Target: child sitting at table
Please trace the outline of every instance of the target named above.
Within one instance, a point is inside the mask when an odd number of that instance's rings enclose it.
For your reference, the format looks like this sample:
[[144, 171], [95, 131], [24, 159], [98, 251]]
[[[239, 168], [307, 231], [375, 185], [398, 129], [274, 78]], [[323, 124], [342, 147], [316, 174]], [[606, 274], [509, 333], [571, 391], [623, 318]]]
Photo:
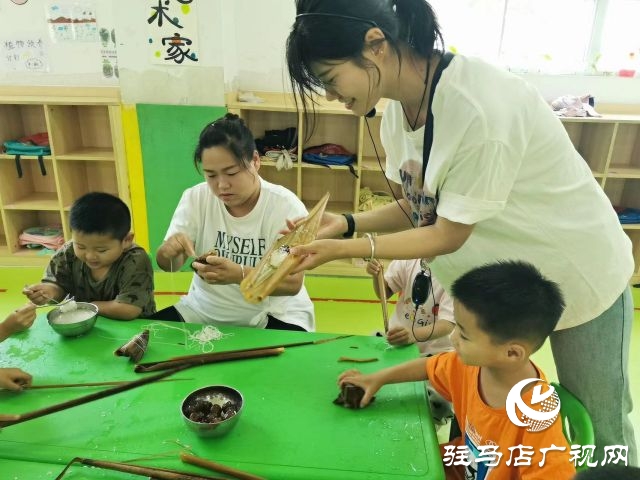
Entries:
[[[392, 260], [384, 273], [384, 279], [386, 298], [390, 298], [394, 293], [399, 293], [395, 309], [389, 320], [389, 329], [385, 336], [390, 345], [406, 345], [416, 343], [422, 356], [430, 356], [441, 352], [454, 350], [448, 337], [454, 328], [453, 301], [436, 279], [432, 275], [426, 263], [420, 259], [410, 259], [408, 260]], [[382, 264], [376, 259], [368, 262], [366, 270], [373, 278], [373, 286], [377, 297], [382, 298], [377, 279]]]
[[[0, 343], [12, 335], [27, 329], [32, 325], [36, 317], [36, 306], [31, 303], [12, 312], [0, 325]], [[31, 384], [31, 375], [17, 368], [0, 368], [0, 388], [11, 390], [21, 390], [23, 387]]]
[[153, 271], [149, 257], [145, 250], [134, 243], [131, 229], [131, 216], [127, 205], [119, 198], [107, 193], [91, 192], [77, 199], [70, 209], [70, 222], [72, 241], [68, 242], [56, 252], [49, 263], [41, 283], [25, 287], [23, 293], [34, 303], [40, 305], [52, 301], [60, 301], [67, 295], [73, 296], [76, 301], [89, 302], [97, 305], [100, 315], [121, 320], [128, 320], [152, 315], [156, 310], [154, 295]]
[[[398, 346], [416, 343], [422, 356], [431, 356], [437, 353], [454, 350], [448, 337], [454, 327], [453, 300], [433, 276], [426, 262], [422, 259], [392, 260], [384, 272], [384, 284], [386, 298], [390, 298], [393, 294], [398, 293], [398, 298], [395, 309], [389, 320], [388, 331], [385, 336], [389, 344]], [[450, 404], [427, 382], [427, 389], [432, 417], [437, 429], [445, 425], [454, 415]], [[378, 277], [382, 264], [376, 259], [368, 262], [366, 270], [373, 278], [373, 286], [377, 297], [381, 298]]]
[[[575, 470], [569, 459], [570, 450], [563, 434], [561, 421], [551, 420], [548, 427], [537, 428], [534, 423], [521, 427], [512, 423], [509, 415], [508, 394], [516, 386], [522, 390], [516, 395], [530, 408], [540, 410], [540, 387], [522, 381], [537, 379], [546, 384], [545, 375], [530, 361], [530, 355], [539, 349], [555, 327], [564, 309], [564, 300], [557, 284], [548, 280], [532, 265], [518, 261], [503, 261], [472, 269], [453, 283], [452, 290], [456, 323], [450, 339], [456, 351], [441, 353], [427, 359], [422, 358], [366, 375], [354, 370], [344, 372], [339, 378], [339, 385], [354, 384], [365, 389], [360, 406], [365, 407], [381, 387], [390, 383], [429, 380], [435, 389], [452, 402], [464, 435], [441, 447], [448, 479], [483, 479], [487, 478], [534, 479], [571, 479]], [[545, 406], [545, 411], [554, 410], [560, 406], [554, 395]], [[516, 410], [517, 420], [523, 421]]]

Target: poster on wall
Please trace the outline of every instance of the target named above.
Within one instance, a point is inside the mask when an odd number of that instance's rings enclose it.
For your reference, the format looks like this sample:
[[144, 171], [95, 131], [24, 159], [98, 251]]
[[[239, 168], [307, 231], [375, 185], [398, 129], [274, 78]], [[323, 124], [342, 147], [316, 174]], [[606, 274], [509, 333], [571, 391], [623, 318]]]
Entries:
[[101, 44], [100, 53], [102, 60], [102, 74], [104, 78], [119, 78], [119, 73], [117, 61], [116, 38], [115, 29], [104, 26], [99, 27], [99, 35]]
[[149, 35], [148, 39], [151, 62], [155, 64], [172, 65], [197, 65], [199, 48], [198, 47], [197, 16], [195, 10], [195, 0], [146, 0], [150, 8], [146, 21]]
[[9, 71], [36, 72], [45, 72], [49, 70], [48, 60], [44, 42], [42, 37], [33, 35], [35, 36], [22, 36], [10, 38], [6, 38], [2, 40], [2, 63], [5, 69]]
[[47, 20], [49, 27], [50, 36], [53, 42], [97, 42], [99, 37], [94, 6], [92, 2], [52, 2], [47, 5]]

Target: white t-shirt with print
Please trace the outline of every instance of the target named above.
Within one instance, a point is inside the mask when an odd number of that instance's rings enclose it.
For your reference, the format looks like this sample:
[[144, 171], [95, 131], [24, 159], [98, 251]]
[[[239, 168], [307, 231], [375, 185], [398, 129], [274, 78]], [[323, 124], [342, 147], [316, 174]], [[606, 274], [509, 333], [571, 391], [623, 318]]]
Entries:
[[423, 128], [411, 133], [405, 123], [400, 102], [389, 102], [382, 119], [381, 138], [387, 157], [386, 176], [402, 185], [411, 204], [414, 224], [428, 225], [433, 218], [434, 193], [438, 193], [437, 215], [454, 222], [475, 225], [472, 235], [458, 251], [436, 258], [430, 265], [434, 274], [448, 291], [456, 278], [473, 268], [500, 259], [517, 259], [531, 262], [547, 277], [560, 285], [566, 301], [566, 308], [557, 329], [579, 325], [596, 317], [610, 307], [626, 287], [634, 269], [631, 242], [623, 230], [609, 200], [594, 178], [589, 167], [573, 146], [560, 121], [535, 89], [517, 76], [477, 59], [456, 55], [442, 74], [433, 98], [434, 136], [424, 189], [421, 181]]
[[[308, 213], [304, 205], [292, 192], [281, 186], [272, 184], [262, 179], [259, 199], [251, 212], [242, 217], [235, 217], [229, 214], [222, 201], [213, 194], [205, 182], [185, 190], [174, 214], [165, 238], [180, 232], [185, 233], [194, 243], [196, 255], [201, 255], [215, 248], [220, 256], [227, 258], [236, 263], [252, 267], [256, 266], [264, 254], [280, 236], [279, 231], [286, 227], [286, 219], [305, 217]], [[293, 296], [269, 296], [258, 304], [251, 304], [245, 301], [237, 284], [221, 285], [211, 285], [202, 280], [198, 275], [194, 275], [189, 291], [175, 306], [186, 321], [192, 323], [212, 323], [219, 322], [234, 325], [265, 328], [268, 313], [282, 321], [300, 326], [309, 331], [315, 331], [314, 311], [313, 305], [303, 284], [299, 293]]]
[[[426, 302], [418, 307], [417, 313], [411, 298], [413, 282], [417, 275], [422, 271], [419, 258], [409, 260], [395, 260], [389, 263], [385, 271], [385, 279], [391, 291], [398, 294], [398, 298], [394, 312], [389, 321], [389, 327], [402, 327], [411, 332], [414, 324], [414, 313], [415, 315], [415, 327], [427, 326], [427, 332], [433, 325], [435, 319], [454, 323], [453, 301], [434, 276], [431, 277], [432, 289]], [[416, 342], [421, 354], [429, 355], [454, 350], [448, 336], [448, 335], [432, 340]], [[433, 313], [437, 309], [437, 318]]]

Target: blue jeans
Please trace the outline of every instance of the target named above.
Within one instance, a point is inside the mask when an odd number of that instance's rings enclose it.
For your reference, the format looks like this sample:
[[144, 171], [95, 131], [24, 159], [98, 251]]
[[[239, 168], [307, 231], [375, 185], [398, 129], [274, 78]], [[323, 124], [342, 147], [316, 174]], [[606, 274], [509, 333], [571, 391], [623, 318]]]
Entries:
[[575, 327], [553, 332], [549, 337], [558, 375], [559, 382], [581, 400], [589, 412], [594, 426], [596, 449], [596, 458], [601, 461], [604, 457], [604, 447], [612, 445], [625, 445], [629, 447], [628, 454], [629, 465], [637, 465], [637, 453], [633, 426], [629, 418], [633, 406], [629, 387], [629, 359], [630, 337], [634, 314], [633, 301], [630, 288], [628, 287], [609, 309], [591, 321]]

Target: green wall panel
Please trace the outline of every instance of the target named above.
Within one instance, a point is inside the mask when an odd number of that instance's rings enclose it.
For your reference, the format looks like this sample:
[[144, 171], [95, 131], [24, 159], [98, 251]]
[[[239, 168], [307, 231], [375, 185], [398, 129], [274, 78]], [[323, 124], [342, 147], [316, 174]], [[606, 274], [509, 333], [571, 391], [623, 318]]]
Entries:
[[202, 175], [197, 172], [193, 165], [193, 154], [200, 132], [205, 125], [226, 114], [226, 107], [138, 104], [136, 108], [138, 117], [142, 155], [149, 235], [150, 253], [156, 269], [155, 252], [162, 242], [172, 216], [183, 191], [187, 188], [203, 181]]

